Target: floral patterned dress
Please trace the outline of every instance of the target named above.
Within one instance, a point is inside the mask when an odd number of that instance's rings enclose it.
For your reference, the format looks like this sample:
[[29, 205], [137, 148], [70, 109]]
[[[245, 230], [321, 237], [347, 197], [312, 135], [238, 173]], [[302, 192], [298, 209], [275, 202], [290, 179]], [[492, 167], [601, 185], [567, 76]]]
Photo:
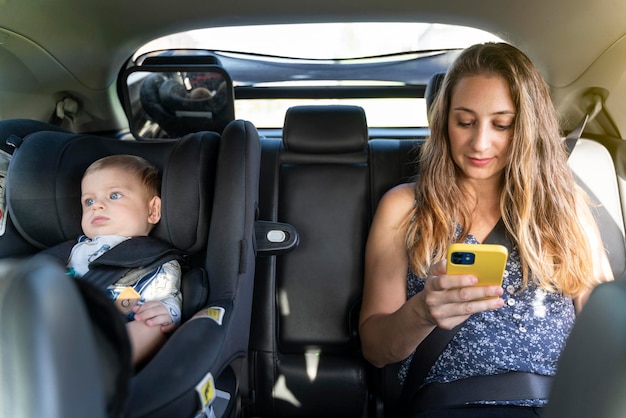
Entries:
[[[492, 375], [513, 371], [528, 372], [550, 376], [555, 374], [558, 360], [575, 320], [575, 313], [572, 299], [561, 294], [550, 293], [540, 289], [531, 282], [524, 290], [520, 291], [522, 284], [522, 273], [518, 250], [515, 246], [509, 256], [503, 282], [504, 292], [502, 296], [505, 302], [503, 307], [497, 310], [478, 313], [471, 315], [444, 350], [430, 370], [423, 384], [444, 383], [475, 376]], [[418, 277], [409, 269], [408, 276], [407, 299], [424, 289], [425, 279]], [[548, 402], [544, 398], [512, 401], [496, 402], [500, 404], [527, 406], [543, 406]], [[405, 381], [412, 355], [403, 362], [398, 376], [401, 382]], [[472, 235], [468, 235], [465, 242], [476, 244], [480, 243]], [[496, 403], [485, 399], [484, 404]]]

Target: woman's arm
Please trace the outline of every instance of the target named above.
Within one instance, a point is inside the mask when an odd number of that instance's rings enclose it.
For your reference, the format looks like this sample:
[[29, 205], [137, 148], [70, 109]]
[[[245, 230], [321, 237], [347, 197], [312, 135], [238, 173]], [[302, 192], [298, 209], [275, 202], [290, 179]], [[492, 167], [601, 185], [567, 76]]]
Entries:
[[413, 207], [413, 193], [410, 185], [401, 185], [391, 190], [384, 195], [380, 202], [371, 227], [366, 248], [364, 289], [360, 320], [360, 334], [364, 357], [376, 366], [380, 367], [406, 358], [434, 327], [420, 318], [410, 305], [406, 303], [406, 289], [408, 262], [404, 241], [406, 229], [402, 224]]
[[449, 329], [464, 321], [472, 313], [501, 307], [503, 302], [500, 298], [485, 300], [475, 300], [485, 297], [500, 296], [503, 292], [500, 286], [478, 287], [468, 287], [476, 283], [476, 277], [467, 275], [451, 276], [445, 275], [445, 264], [439, 263], [434, 266], [423, 290], [410, 299], [406, 300], [406, 288], [408, 268], [408, 258], [405, 243], [406, 227], [405, 222], [413, 207], [413, 185], [403, 184], [389, 191], [381, 200], [370, 230], [366, 250], [364, 290], [360, 319], [360, 333], [364, 357], [378, 368], [407, 358], [437, 325]]

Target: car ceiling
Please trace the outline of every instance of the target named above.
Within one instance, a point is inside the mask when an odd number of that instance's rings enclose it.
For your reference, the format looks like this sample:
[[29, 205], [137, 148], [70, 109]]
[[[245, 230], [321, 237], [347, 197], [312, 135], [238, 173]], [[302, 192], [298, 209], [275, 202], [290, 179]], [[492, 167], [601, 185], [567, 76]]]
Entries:
[[[203, 27], [256, 24], [336, 21], [411, 21], [458, 24], [487, 30], [518, 46], [531, 56], [553, 88], [565, 87], [576, 81], [600, 56], [623, 37], [626, 30], [626, 3], [622, 0], [537, 0], [514, 1], [476, 0], [469, 2], [454, 0], [361, 0], [319, 0], [315, 2], [302, 2], [290, 0], [266, 0], [262, 2], [246, 0], [214, 1], [200, 0], [179, 0], [172, 2], [137, 0], [130, 1], [114, 0], [103, 1], [65, 0], [0, 0], [0, 71], [8, 71], [7, 81], [11, 79], [12, 86], [7, 86], [0, 80], [0, 92], [14, 89], [16, 80], [28, 83], [35, 79], [44, 90], [47, 85], [63, 86], [68, 91], [75, 91], [79, 97], [110, 89], [124, 63], [139, 46], [155, 38], [176, 32]], [[46, 67], [46, 74], [37, 74], [38, 68]]]

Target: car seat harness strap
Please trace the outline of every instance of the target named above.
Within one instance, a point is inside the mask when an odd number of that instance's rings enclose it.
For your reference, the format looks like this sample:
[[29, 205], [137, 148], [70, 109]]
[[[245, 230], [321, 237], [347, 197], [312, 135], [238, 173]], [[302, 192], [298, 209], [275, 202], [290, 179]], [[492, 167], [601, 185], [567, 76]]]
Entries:
[[[123, 277], [129, 274], [137, 274], [144, 275], [161, 265], [172, 260], [177, 260], [181, 263], [184, 258], [184, 253], [172, 247], [165, 242], [152, 237], [135, 237], [120, 243], [109, 250], [90, 263], [89, 270], [81, 279], [89, 282], [100, 289], [105, 289]], [[68, 260], [72, 249], [76, 241], [67, 241], [43, 251], [43, 253], [52, 256], [65, 264]]]

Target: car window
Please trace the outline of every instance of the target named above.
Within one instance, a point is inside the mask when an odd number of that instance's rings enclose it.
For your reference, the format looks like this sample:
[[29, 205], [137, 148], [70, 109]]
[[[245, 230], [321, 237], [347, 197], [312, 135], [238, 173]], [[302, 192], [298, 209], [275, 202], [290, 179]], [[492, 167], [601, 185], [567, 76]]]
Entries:
[[[378, 23], [363, 23], [299, 24], [227, 27], [195, 30], [159, 38], [143, 46], [133, 57], [137, 61], [158, 51], [169, 54], [186, 53], [200, 54], [204, 51], [216, 52], [222, 64], [232, 77], [235, 91], [235, 114], [237, 118], [250, 120], [259, 128], [281, 128], [286, 110], [291, 106], [305, 104], [349, 104], [361, 106], [365, 109], [369, 126], [373, 128], [394, 128], [427, 127], [426, 109], [423, 93], [425, 83], [432, 73], [445, 70], [459, 50], [477, 42], [500, 41], [496, 35], [468, 27], [436, 24], [414, 23]], [[243, 66], [251, 67], [245, 76], [238, 76]]]

